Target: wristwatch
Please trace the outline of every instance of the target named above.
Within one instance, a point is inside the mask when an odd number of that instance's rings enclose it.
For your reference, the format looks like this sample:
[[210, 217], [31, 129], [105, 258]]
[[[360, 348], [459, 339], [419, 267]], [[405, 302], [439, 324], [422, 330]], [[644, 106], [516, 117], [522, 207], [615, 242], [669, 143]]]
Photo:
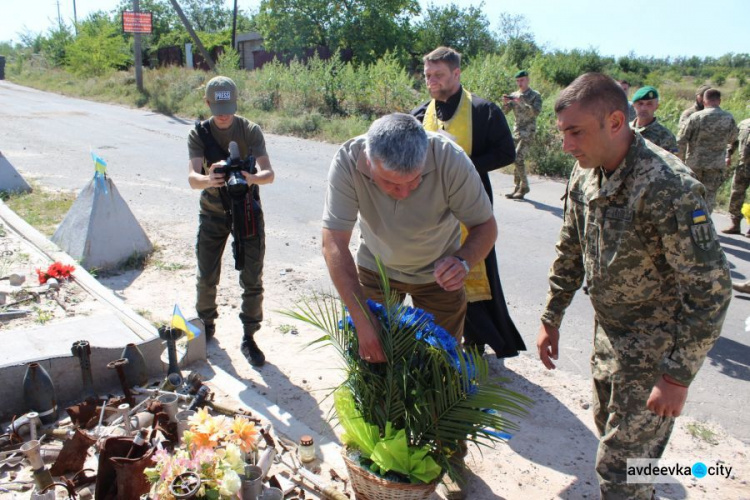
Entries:
[[455, 255], [454, 256], [463, 266], [467, 274], [470, 272], [470, 267], [467, 261], [463, 258], [459, 256]]

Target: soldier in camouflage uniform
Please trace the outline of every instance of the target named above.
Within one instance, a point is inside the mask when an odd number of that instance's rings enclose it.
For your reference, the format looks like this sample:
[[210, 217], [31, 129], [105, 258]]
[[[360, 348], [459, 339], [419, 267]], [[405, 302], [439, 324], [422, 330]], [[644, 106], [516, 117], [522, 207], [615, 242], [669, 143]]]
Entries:
[[[750, 118], [740, 121], [738, 137], [728, 146], [726, 158], [726, 165], [731, 167], [731, 158], [735, 151], [739, 148], [739, 159], [734, 174], [728, 210], [731, 218], [731, 225], [721, 231], [726, 234], [741, 234], [741, 221], [742, 217], [741, 210], [745, 200], [745, 193], [750, 184]], [[750, 228], [745, 236], [750, 237]]]
[[[636, 119], [636, 112], [632, 102], [628, 101], [628, 121], [631, 122]], [[618, 82], [625, 93], [627, 98], [629, 93], [630, 85], [629, 81], [623, 79], [618, 81]]]
[[659, 106], [659, 94], [656, 88], [650, 86], [646, 86], [639, 89], [633, 96], [633, 106], [636, 111], [636, 118], [630, 123], [631, 128], [653, 143], [671, 153], [677, 153], [677, 144], [675, 136], [672, 132], [659, 122], [654, 115]]
[[519, 90], [503, 97], [503, 110], [507, 113], [511, 110], [515, 116], [515, 122], [513, 136], [516, 143], [516, 151], [514, 181], [515, 187], [513, 192], [506, 194], [506, 198], [521, 199], [530, 191], [525, 164], [525, 157], [536, 133], [536, 119], [542, 109], [542, 98], [540, 94], [529, 87], [528, 71], [519, 71], [515, 76]]
[[677, 137], [678, 147], [678, 157], [686, 163], [693, 171], [697, 179], [706, 187], [706, 195], [709, 211], [713, 211], [717, 191], [725, 180], [727, 168], [725, 154], [727, 145], [733, 142], [737, 136], [737, 127], [733, 116], [720, 108], [721, 94], [718, 89], [709, 89], [704, 94], [704, 110], [692, 114], [680, 129]]
[[550, 370], [558, 356], [559, 328], [565, 311], [586, 277], [596, 322], [591, 363], [594, 381], [594, 418], [600, 436], [596, 465], [602, 499], [652, 499], [653, 487], [648, 484], [627, 484], [627, 458], [659, 458], [666, 445], [676, 418], [682, 411], [690, 384], [720, 333], [730, 298], [731, 284], [727, 261], [720, 246], [705, 204], [703, 187], [674, 155], [668, 154], [629, 129], [626, 119], [627, 105], [625, 94], [613, 79], [595, 72], [579, 76], [559, 97], [555, 105], [558, 127], [563, 134], [563, 149], [578, 159], [569, 181], [562, 229], [556, 246], [557, 256], [548, 275], [550, 285], [537, 344], [541, 361]]
[[684, 110], [679, 119], [678, 126], [678, 131], [688, 119], [693, 114], [704, 109], [703, 98], [704, 92], [712, 87], [705, 85], [701, 85], [696, 91], [695, 99], [695, 103], [690, 107]]

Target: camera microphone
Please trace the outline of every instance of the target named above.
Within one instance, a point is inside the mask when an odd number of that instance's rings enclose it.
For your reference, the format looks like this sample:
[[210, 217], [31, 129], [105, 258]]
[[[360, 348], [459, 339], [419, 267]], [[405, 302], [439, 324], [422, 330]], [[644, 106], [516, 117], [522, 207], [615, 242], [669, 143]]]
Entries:
[[234, 141], [230, 141], [228, 146], [230, 159], [231, 159], [234, 164], [235, 160], [239, 161], [240, 159], [240, 153], [239, 148], [236, 142]]

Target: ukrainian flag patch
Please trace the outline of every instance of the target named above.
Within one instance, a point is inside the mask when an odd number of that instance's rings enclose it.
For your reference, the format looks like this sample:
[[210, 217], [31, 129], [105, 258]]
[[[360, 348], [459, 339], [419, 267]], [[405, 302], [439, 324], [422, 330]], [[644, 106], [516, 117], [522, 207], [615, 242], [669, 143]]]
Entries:
[[702, 223], [707, 221], [707, 216], [704, 210], [700, 209], [699, 209], [692, 212], [692, 218], [693, 224], [695, 224]]

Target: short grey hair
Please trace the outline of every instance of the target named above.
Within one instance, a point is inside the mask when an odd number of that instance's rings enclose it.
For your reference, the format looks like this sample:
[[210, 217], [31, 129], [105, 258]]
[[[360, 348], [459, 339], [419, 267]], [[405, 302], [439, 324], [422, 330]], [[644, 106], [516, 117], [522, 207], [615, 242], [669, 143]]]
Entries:
[[370, 160], [376, 159], [381, 161], [384, 169], [402, 174], [408, 174], [416, 172], [422, 169], [426, 160], [428, 143], [427, 135], [422, 126], [412, 115], [401, 113], [393, 113], [382, 117], [373, 122], [366, 135], [366, 152]]

